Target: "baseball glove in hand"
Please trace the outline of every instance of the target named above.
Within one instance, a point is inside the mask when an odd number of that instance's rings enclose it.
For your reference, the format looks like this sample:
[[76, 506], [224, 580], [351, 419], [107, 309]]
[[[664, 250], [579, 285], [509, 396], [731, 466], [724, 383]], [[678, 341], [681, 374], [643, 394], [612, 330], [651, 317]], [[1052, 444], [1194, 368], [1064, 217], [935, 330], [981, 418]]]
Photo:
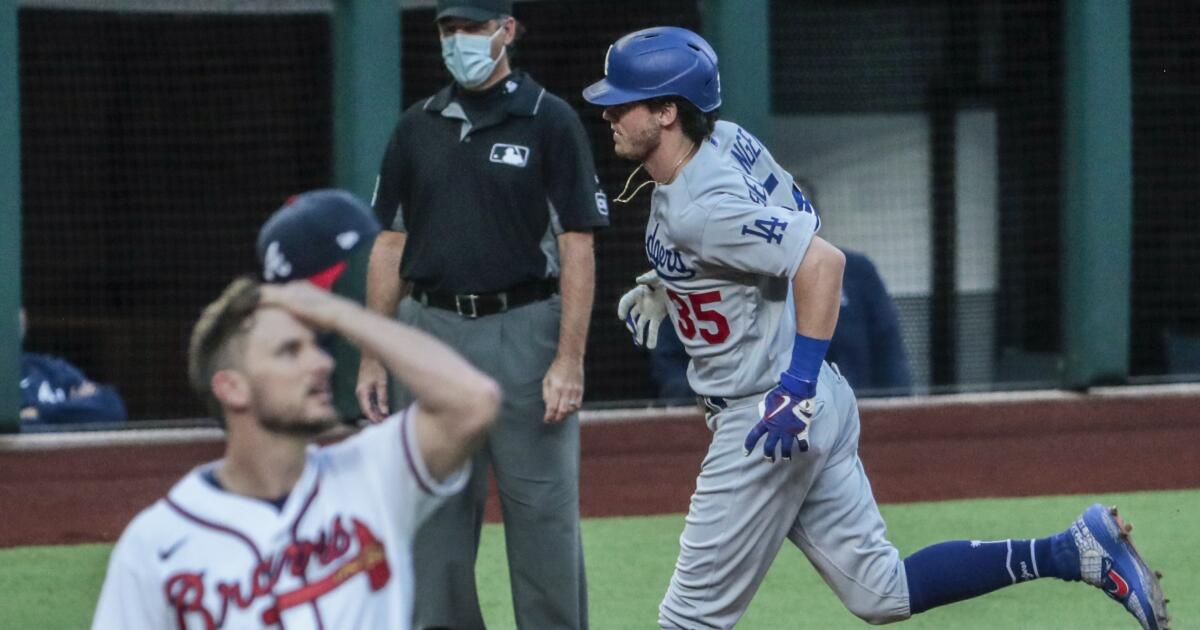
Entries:
[[657, 344], [659, 326], [667, 314], [666, 294], [655, 271], [652, 270], [637, 277], [637, 286], [623, 295], [618, 304], [617, 314], [632, 334], [635, 345], [653, 349]]
[[800, 452], [806, 452], [809, 447], [808, 439], [809, 429], [816, 411], [816, 406], [812, 397], [802, 399], [785, 389], [783, 385], [778, 385], [768, 392], [759, 406], [759, 411], [762, 418], [748, 433], [744, 446], [744, 454], [748, 456], [761, 438], [766, 435], [763, 447], [763, 456], [765, 460], [775, 463], [776, 446], [779, 444], [782, 458], [786, 461], [791, 459], [793, 441], [798, 442]]

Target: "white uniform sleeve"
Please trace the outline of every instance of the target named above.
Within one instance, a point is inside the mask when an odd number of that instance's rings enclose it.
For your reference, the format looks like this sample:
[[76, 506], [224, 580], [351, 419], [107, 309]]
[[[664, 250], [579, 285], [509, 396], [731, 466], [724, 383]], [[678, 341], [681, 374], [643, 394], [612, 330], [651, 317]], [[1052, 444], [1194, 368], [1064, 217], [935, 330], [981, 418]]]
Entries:
[[380, 423], [368, 427], [342, 443], [330, 448], [331, 463], [344, 473], [357, 476], [372, 487], [373, 493], [406, 535], [414, 534], [419, 526], [445, 498], [462, 490], [469, 478], [470, 462], [441, 482], [437, 482], [429, 472], [418, 448], [412, 413], [415, 407], [411, 406]]
[[133, 628], [165, 628], [175, 626], [162, 589], [160, 577], [152, 572], [155, 565], [154, 551], [147, 543], [139, 543], [134, 522], [126, 531], [116, 545], [111, 556], [92, 624], [93, 630], [103, 630]]
[[701, 239], [699, 256], [720, 266], [756, 274], [785, 278], [793, 277], [805, 255], [819, 224], [816, 213], [778, 206], [768, 206], [731, 194], [723, 194], [708, 212]]

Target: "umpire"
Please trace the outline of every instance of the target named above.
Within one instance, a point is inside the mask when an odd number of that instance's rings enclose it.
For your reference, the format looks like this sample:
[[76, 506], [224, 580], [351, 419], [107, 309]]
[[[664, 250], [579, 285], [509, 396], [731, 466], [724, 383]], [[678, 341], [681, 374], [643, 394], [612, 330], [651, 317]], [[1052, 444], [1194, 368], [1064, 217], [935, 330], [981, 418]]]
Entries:
[[[590, 148], [577, 113], [526, 74], [511, 69], [507, 51], [520, 29], [511, 12], [511, 0], [438, 0], [436, 20], [444, 62], [454, 81], [436, 94], [413, 105], [400, 118], [383, 159], [372, 207], [386, 228], [372, 250], [368, 280], [368, 307], [398, 317], [448, 343], [503, 386], [504, 405], [485, 446], [475, 458], [471, 484], [427, 520], [415, 543], [415, 628], [484, 628], [473, 575], [491, 466], [499, 487], [517, 626], [542, 630], [587, 627], [587, 604], [578, 510], [579, 444], [578, 410], [583, 394], [583, 358], [593, 300], [595, 266], [592, 229], [607, 225], [607, 201], [599, 188]], [[356, 393], [365, 413], [374, 421], [388, 414], [387, 376], [379, 361], [363, 356]]]

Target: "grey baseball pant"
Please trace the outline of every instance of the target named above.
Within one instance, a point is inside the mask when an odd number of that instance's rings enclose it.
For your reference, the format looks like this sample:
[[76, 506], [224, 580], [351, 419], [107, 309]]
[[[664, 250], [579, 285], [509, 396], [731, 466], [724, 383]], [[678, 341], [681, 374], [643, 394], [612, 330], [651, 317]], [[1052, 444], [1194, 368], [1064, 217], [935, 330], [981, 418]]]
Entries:
[[[818, 410], [810, 428], [810, 449], [803, 454], [794, 448], [792, 461], [764, 462], [760, 449], [743, 457], [743, 445], [747, 433], [760, 418], [758, 404], [763, 394], [727, 401], [727, 407], [706, 419], [714, 437], [703, 463], [680, 540], [681, 547], [674, 574], [659, 610], [659, 626], [691, 630], [733, 627], [745, 611], [786, 537], [799, 548], [851, 612], [870, 623], [885, 623], [909, 617], [907, 578], [897, 549], [886, 539], [886, 530], [857, 451], [860, 428], [857, 404], [850, 386], [838, 372], [825, 363], [820, 374], [816, 402]], [[804, 593], [797, 592], [795, 607], [802, 611]]]
[[543, 423], [542, 380], [557, 351], [562, 298], [555, 297], [470, 321], [450, 311], [425, 306], [406, 298], [400, 306], [400, 320], [435, 335], [501, 384], [504, 398], [502, 409], [483, 449], [474, 457], [472, 478], [466, 489], [442, 505], [419, 530], [413, 546], [415, 573], [414, 627], [471, 630], [484, 628], [477, 595], [474, 568], [484, 514], [489, 466], [493, 469], [499, 489], [516, 622], [521, 629], [587, 629], [587, 597], [579, 523], [579, 424], [575, 413], [558, 425]]

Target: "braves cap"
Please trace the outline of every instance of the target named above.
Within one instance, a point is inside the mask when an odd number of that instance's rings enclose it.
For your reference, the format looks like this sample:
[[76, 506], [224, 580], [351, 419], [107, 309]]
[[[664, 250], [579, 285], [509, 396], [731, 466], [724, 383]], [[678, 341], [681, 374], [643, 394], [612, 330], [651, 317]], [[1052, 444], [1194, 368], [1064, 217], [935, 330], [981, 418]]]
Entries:
[[350, 256], [362, 243], [369, 243], [380, 230], [379, 223], [369, 208], [355, 196], [345, 191], [333, 189], [322, 189], [308, 192], [292, 197], [268, 219], [259, 232], [256, 248], [264, 282], [285, 282], [296, 279], [306, 279], [328, 290], [345, 269]]
[[505, 16], [512, 15], [512, 0], [438, 0], [436, 20], [447, 18], [460, 18], [477, 22], [484, 22]]

